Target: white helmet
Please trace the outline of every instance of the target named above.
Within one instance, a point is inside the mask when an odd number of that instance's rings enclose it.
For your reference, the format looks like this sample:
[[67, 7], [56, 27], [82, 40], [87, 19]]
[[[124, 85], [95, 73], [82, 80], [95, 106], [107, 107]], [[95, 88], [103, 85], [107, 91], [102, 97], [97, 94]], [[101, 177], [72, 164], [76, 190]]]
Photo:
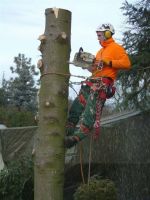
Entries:
[[96, 32], [100, 31], [104, 32], [105, 31], [110, 31], [112, 34], [112, 36], [115, 32], [115, 30], [113, 26], [109, 23], [105, 23], [101, 24], [97, 27]]

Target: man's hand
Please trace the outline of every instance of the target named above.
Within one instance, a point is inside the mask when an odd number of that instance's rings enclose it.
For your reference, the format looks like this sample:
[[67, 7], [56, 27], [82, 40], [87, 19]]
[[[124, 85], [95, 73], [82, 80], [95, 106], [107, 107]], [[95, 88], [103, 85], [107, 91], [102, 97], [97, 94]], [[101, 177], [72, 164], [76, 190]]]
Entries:
[[106, 59], [102, 59], [103, 65], [105, 65], [111, 67], [112, 67], [112, 61]]
[[91, 72], [93, 72], [97, 70], [98, 64], [100, 62], [95, 59], [93, 59], [93, 62], [91, 66], [88, 70]]

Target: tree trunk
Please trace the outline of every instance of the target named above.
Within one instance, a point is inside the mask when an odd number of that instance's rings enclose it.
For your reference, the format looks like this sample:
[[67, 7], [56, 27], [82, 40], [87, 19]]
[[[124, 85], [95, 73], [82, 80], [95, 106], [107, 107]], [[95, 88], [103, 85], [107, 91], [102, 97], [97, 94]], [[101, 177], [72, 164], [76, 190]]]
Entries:
[[71, 17], [71, 12], [67, 10], [53, 8], [45, 9], [46, 21], [45, 33], [38, 38], [41, 42], [39, 49], [42, 54], [42, 59], [38, 61], [38, 66], [41, 72], [41, 86], [39, 94], [39, 124], [37, 136], [35, 145], [34, 184], [34, 200], [63, 200], [64, 176], [64, 163], [65, 157], [64, 140], [68, 106], [68, 96], [69, 74], [69, 66], [68, 62], [70, 57], [70, 53]]

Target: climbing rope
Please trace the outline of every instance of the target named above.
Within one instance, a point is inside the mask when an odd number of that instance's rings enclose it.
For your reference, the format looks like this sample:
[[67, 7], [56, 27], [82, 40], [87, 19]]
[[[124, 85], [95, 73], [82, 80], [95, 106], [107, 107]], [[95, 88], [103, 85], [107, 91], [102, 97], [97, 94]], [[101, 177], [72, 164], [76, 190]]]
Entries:
[[[91, 167], [92, 153], [92, 142], [93, 138], [92, 133], [90, 137], [89, 152], [88, 167], [88, 176], [87, 181], [88, 187], [90, 182], [91, 176]], [[83, 168], [83, 146], [81, 141], [80, 143], [80, 170], [83, 184], [85, 184], [85, 178]]]
[[[73, 75], [69, 73], [68, 74], [62, 73], [50, 72], [46, 72], [48, 73], [43, 73], [40, 78], [40, 79], [45, 76], [48, 75], [53, 74], [51, 75], [55, 74], [54, 75], [66, 76], [70, 77], [70, 76], [78, 78], [86, 79], [89, 77], [77, 75]], [[77, 92], [72, 85], [74, 84], [75, 85], [81, 85], [81, 82], [71, 82], [70, 80], [69, 86], [73, 89], [76, 94], [77, 96], [78, 94]]]
[[[88, 173], [87, 184], [89, 185], [91, 174], [91, 167], [92, 153], [92, 143], [93, 137], [91, 133], [90, 138], [89, 151], [88, 166]], [[83, 184], [85, 184], [85, 180], [83, 168], [83, 149], [82, 142], [80, 142], [80, 170]]]
[[89, 146], [90, 144], [89, 149], [89, 154], [88, 167], [88, 187], [89, 185], [91, 174], [91, 167], [92, 153], [92, 143], [93, 137], [91, 133], [90, 138], [90, 142]]
[[48, 73], [43, 73], [40, 78], [45, 77], [43, 76], [51, 75], [49, 74], [56, 75], [67, 76], [71, 77], [70, 76], [78, 78], [86, 79], [89, 77], [77, 75], [73, 75], [69, 73], [67, 74], [63, 73], [51, 72], [46, 72]]
[[[44, 76], [52, 74], [53, 76], [53, 74], [56, 75], [67, 76], [71, 77], [70, 76], [78, 78], [86, 79], [90, 77], [85, 76], [75, 75], [69, 73], [67, 74], [63, 73], [51, 72], [46, 72], [48, 73], [43, 73], [40, 78], [42, 78]], [[146, 67], [144, 68], [137, 68], [136, 70], [138, 71], [148, 69], [150, 69], [150, 67]], [[131, 70], [133, 70], [132, 68]]]
[[83, 149], [82, 142], [80, 142], [80, 170], [83, 184], [85, 184], [85, 181], [83, 169]]
[[[90, 180], [91, 176], [91, 167], [92, 153], [92, 143], [93, 137], [91, 133], [90, 138], [89, 151], [88, 166], [88, 173], [87, 184], [89, 185]], [[85, 184], [85, 180], [83, 168], [83, 149], [82, 142], [80, 142], [80, 170], [83, 184]]]
[[[51, 72], [47, 72], [47, 73], [42, 74], [40, 78], [40, 79], [44, 76], [52, 74], [53, 75], [54, 73], [54, 75], [69, 76], [70, 78], [70, 76], [78, 78], [86, 79], [90, 77], [85, 76], [75, 75], [73, 75], [69, 73], [68, 74], [62, 73]], [[82, 83], [80, 82], [73, 82], [69, 81], [72, 83], [68, 85], [73, 89], [76, 94], [77, 94], [77, 92], [73, 87], [72, 85], [74, 84], [75, 85], [79, 85]], [[144, 69], [149, 69], [150, 67], [146, 67], [144, 68], [138, 68], [137, 71], [146, 70]]]

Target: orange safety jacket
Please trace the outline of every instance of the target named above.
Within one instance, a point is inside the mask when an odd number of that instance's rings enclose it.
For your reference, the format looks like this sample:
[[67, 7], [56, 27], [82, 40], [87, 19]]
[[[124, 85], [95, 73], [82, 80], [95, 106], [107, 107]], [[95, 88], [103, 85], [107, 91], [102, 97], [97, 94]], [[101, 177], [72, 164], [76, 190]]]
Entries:
[[118, 70], [123, 69], [129, 69], [131, 68], [131, 64], [128, 56], [124, 48], [120, 45], [116, 43], [115, 42], [113, 38], [111, 38], [107, 40], [102, 42], [101, 44], [103, 48], [102, 48], [97, 52], [96, 57], [96, 63], [102, 60], [107, 60], [112, 62], [112, 67], [104, 65], [103, 65], [102, 69], [94, 68], [93, 68], [92, 72], [92, 76], [93, 78], [98, 77], [109, 77], [115, 80], [117, 76]]

